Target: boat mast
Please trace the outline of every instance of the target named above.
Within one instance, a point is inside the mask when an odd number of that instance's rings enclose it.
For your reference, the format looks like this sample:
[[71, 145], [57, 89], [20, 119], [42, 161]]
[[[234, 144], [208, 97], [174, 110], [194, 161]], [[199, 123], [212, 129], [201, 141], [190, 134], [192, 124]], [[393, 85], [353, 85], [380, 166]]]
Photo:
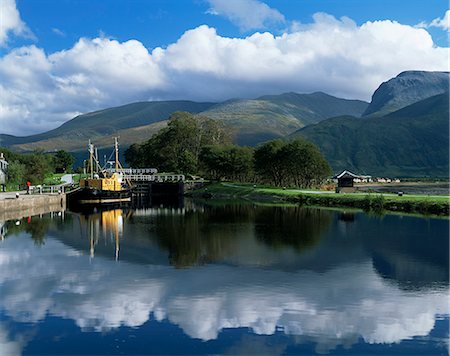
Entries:
[[119, 165], [119, 156], [118, 145], [118, 141], [117, 137], [114, 137], [115, 141], [115, 172], [118, 173]]
[[90, 139], [89, 141], [89, 155], [90, 171], [90, 178], [93, 179], [93, 144], [92, 146]]

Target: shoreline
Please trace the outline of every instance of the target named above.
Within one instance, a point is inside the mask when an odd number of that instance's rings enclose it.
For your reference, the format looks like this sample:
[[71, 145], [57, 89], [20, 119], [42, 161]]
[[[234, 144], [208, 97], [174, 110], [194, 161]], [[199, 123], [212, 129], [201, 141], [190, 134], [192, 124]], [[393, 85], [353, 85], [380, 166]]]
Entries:
[[214, 200], [218, 199], [227, 200], [243, 199], [255, 202], [269, 202], [278, 203], [283, 202], [297, 204], [304, 206], [346, 208], [352, 208], [379, 213], [385, 211], [426, 215], [449, 216], [450, 200], [450, 196], [407, 195], [399, 196], [392, 194], [370, 193], [361, 192], [353, 193], [336, 193], [328, 191], [321, 191], [294, 189], [285, 189], [242, 183], [212, 183], [185, 195], [195, 198], [204, 198]]

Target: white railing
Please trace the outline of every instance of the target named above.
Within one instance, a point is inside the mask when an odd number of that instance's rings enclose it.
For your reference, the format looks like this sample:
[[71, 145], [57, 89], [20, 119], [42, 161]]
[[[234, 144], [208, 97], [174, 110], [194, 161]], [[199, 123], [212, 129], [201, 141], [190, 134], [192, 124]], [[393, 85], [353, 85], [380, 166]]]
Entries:
[[61, 194], [65, 192], [66, 188], [66, 184], [62, 184], [60, 185], [52, 185], [48, 186], [44, 185], [30, 186], [29, 193], [32, 194]]
[[151, 175], [139, 174], [141, 175], [134, 174], [130, 174], [132, 175], [128, 175], [125, 177], [131, 181], [139, 181], [156, 182], [160, 183], [165, 182], [182, 182], [186, 179], [184, 175], [169, 175], [171, 174], [163, 175]]
[[[123, 168], [118, 170], [121, 172], [127, 175], [131, 175], [150, 174], [155, 174], [159, 171], [155, 168]], [[111, 168], [105, 170], [110, 173], [114, 173], [115, 171], [115, 169]]]

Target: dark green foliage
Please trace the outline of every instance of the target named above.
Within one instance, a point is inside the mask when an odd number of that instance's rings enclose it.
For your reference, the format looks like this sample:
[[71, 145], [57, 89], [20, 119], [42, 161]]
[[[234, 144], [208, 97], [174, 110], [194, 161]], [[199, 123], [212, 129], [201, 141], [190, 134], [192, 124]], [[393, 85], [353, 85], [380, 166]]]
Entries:
[[281, 161], [283, 165], [285, 178], [288, 182], [292, 182], [296, 187], [305, 187], [307, 188], [318, 185], [326, 178], [331, 175], [331, 169], [328, 163], [324, 158], [317, 147], [313, 144], [304, 140], [297, 139], [289, 142], [284, 145], [280, 151]]
[[234, 145], [230, 145], [228, 146], [204, 146], [201, 151], [200, 158], [202, 172], [206, 178], [217, 180], [226, 180], [243, 182], [251, 180], [253, 175], [253, 149], [249, 147], [242, 147]]
[[54, 172], [53, 161], [52, 155], [42, 153], [44, 152], [37, 151], [37, 152], [28, 155], [24, 155], [24, 159], [26, 167], [26, 171], [25, 176], [26, 180], [31, 182], [32, 185], [42, 184], [45, 177]]
[[9, 164], [7, 173], [8, 185], [16, 186], [17, 185], [23, 186], [29, 180], [33, 185], [42, 184], [45, 177], [55, 172], [55, 164], [54, 155], [45, 153], [42, 151], [36, 151], [32, 153], [22, 154], [16, 153], [4, 148], [0, 148], [0, 151], [4, 153], [5, 157]]
[[406, 107], [383, 117], [377, 118], [363, 119], [351, 117], [342, 117], [325, 120], [318, 124], [310, 126], [296, 132], [290, 137], [303, 137], [317, 145], [330, 163], [335, 172], [348, 169], [360, 174], [365, 174], [387, 176], [448, 176], [449, 164], [449, 102], [448, 93], [435, 96]]
[[277, 186], [281, 186], [283, 182], [284, 172], [284, 166], [282, 162], [282, 157], [281, 150], [284, 146], [285, 142], [281, 140], [272, 140], [258, 147], [255, 151], [254, 157], [255, 161], [255, 171], [263, 182], [271, 183]]
[[162, 129], [147, 141], [140, 145], [134, 144], [126, 151], [125, 155], [127, 163], [133, 167], [156, 167], [159, 171], [183, 173], [197, 173], [199, 168], [199, 157], [202, 147], [209, 145], [225, 144], [229, 142], [230, 138], [225, 128], [220, 124], [210, 119], [198, 117], [186, 112], [176, 112], [170, 116], [167, 128]]
[[7, 174], [7, 179], [8, 183], [16, 185], [22, 185], [26, 183], [25, 179], [26, 167], [25, 165], [18, 160], [14, 160], [16, 161], [9, 162], [9, 164]]
[[63, 150], [59, 150], [55, 155], [53, 161], [54, 168], [56, 173], [64, 173], [69, 172], [72, 170], [72, 166], [74, 162], [74, 157], [69, 153]]
[[367, 195], [366, 195], [361, 204], [362, 205], [361, 207], [367, 211], [380, 212], [384, 211], [385, 203], [385, 199], [383, 195], [379, 194], [378, 194], [374, 196], [370, 194], [369, 194]]
[[145, 162], [145, 157], [144, 157], [142, 149], [142, 145], [138, 144], [133, 144], [124, 152], [125, 160], [130, 166], [135, 167], [144, 167], [145, 165], [144, 160]]
[[286, 142], [279, 140], [271, 141], [258, 147], [255, 152], [255, 170], [262, 181], [279, 186], [293, 186], [307, 188], [318, 185], [326, 178], [331, 175], [331, 170], [329, 165], [316, 146], [309, 142], [299, 139]]

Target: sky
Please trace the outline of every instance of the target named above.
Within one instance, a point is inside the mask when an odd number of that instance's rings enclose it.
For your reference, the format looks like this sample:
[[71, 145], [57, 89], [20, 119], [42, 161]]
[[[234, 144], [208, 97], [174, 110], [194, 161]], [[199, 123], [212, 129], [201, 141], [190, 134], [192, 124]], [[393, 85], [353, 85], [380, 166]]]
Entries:
[[442, 0], [188, 0], [0, 0], [0, 133], [22, 136], [47, 131], [80, 114], [137, 101], [154, 100], [188, 100], [216, 102], [234, 98], [255, 98], [262, 95], [290, 92], [307, 93], [322, 91], [339, 97], [369, 101], [374, 90], [383, 82], [406, 70], [449, 71], [449, 52], [448, 37], [450, 14], [448, 1]]

